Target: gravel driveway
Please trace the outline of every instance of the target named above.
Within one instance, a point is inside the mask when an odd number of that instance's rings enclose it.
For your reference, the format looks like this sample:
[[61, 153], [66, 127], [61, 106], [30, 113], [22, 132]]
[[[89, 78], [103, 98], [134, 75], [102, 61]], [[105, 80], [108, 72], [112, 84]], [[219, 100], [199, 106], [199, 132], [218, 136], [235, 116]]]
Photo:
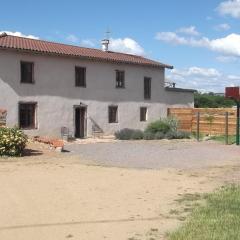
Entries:
[[234, 145], [228, 146], [212, 142], [177, 142], [169, 141], [171, 142], [159, 141], [119, 141], [110, 143], [74, 144], [69, 144], [64, 148], [72, 153], [70, 154], [80, 155], [82, 163], [89, 164], [118, 167], [137, 168], [147, 168], [151, 169], [172, 168], [188, 169], [189, 168], [197, 168], [220, 165], [235, 161], [240, 160], [240, 147]]

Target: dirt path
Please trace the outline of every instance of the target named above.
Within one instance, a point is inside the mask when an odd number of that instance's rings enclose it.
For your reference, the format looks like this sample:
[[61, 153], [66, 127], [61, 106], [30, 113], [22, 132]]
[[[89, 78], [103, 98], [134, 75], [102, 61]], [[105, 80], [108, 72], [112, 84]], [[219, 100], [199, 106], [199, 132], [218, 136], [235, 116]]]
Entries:
[[224, 165], [230, 160], [232, 161], [238, 159], [240, 155], [240, 148], [235, 145], [230, 145], [228, 146], [211, 141], [207, 141], [199, 142], [191, 140], [154, 140], [151, 141], [147, 140], [142, 140], [140, 141], [118, 141], [93, 144], [88, 144], [72, 143], [64, 147], [72, 153], [81, 157], [83, 163], [87, 163], [104, 166], [147, 169], [156, 169], [173, 168], [180, 169], [199, 168]]
[[26, 157], [20, 160], [16, 159], [1, 160], [0, 169], [0, 239], [9, 240], [55, 240], [70, 239], [93, 240], [109, 239], [120, 240], [136, 240], [163, 239], [164, 233], [177, 227], [182, 222], [176, 218], [171, 218], [170, 211], [176, 207], [176, 199], [182, 194], [186, 193], [207, 192], [230, 180], [227, 176], [238, 179], [239, 167], [225, 166], [216, 168], [188, 170], [167, 169], [157, 170], [142, 170], [79, 165], [79, 158], [74, 156], [69, 157], [50, 152], [46, 154], [33, 157]]

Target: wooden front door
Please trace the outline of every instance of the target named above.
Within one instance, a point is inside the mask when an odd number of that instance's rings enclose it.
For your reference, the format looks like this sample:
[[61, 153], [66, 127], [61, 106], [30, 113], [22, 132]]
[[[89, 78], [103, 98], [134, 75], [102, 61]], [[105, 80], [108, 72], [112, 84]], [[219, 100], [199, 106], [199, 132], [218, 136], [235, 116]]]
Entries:
[[75, 137], [78, 138], [83, 138], [85, 137], [86, 127], [86, 108], [84, 107], [76, 107], [75, 110]]

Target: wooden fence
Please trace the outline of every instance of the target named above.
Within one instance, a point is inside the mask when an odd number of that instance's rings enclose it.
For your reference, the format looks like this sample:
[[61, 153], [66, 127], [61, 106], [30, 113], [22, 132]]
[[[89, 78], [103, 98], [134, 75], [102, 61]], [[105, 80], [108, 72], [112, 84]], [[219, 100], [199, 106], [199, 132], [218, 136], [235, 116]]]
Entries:
[[[234, 135], [236, 132], [236, 109], [230, 108], [168, 108], [168, 115], [176, 117], [179, 121], [179, 130], [191, 132], [197, 132], [197, 114], [200, 113], [199, 129], [201, 133], [213, 135], [218, 135], [225, 134], [226, 128], [227, 126], [229, 135]], [[227, 117], [225, 116], [227, 112]]]

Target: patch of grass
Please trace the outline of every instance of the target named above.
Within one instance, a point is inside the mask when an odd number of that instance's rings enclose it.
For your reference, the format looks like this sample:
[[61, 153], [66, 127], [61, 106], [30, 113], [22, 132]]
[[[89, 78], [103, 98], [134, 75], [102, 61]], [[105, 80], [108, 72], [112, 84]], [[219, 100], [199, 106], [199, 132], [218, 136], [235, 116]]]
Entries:
[[169, 240], [223, 240], [231, 240], [240, 239], [240, 186], [231, 185], [223, 188], [213, 193], [205, 195], [206, 202], [203, 206], [197, 207], [189, 217], [186, 222], [181, 228], [174, 232], [168, 235]]
[[[217, 141], [221, 143], [225, 143], [225, 135], [220, 135], [216, 136], [213, 136], [209, 139], [212, 140]], [[228, 143], [231, 144], [235, 144], [236, 142], [236, 137], [235, 135], [232, 135], [228, 136]]]
[[180, 213], [180, 211], [176, 209], [171, 209], [169, 212], [169, 214], [174, 215], [179, 215]]
[[[197, 137], [197, 133], [196, 132], [192, 132], [191, 134], [191, 138], [196, 139]], [[206, 135], [202, 133], [199, 133], [199, 140], [203, 140], [203, 139]]]
[[177, 201], [179, 203], [188, 202], [200, 200], [202, 199], [202, 196], [201, 195], [197, 193], [193, 194], [185, 193], [187, 194], [183, 194], [181, 197], [181, 198], [174, 200]]

